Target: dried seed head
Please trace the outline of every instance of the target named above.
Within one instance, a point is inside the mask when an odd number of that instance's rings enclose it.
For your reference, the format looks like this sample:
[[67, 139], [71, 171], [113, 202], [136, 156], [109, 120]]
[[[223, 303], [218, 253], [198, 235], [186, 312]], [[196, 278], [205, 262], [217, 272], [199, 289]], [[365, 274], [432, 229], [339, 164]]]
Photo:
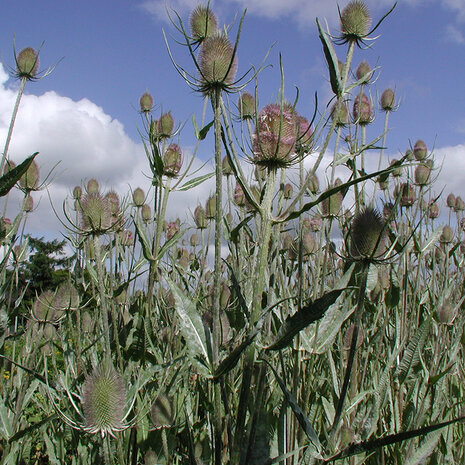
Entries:
[[109, 362], [105, 365], [97, 367], [84, 383], [82, 395], [83, 411], [85, 419], [85, 430], [91, 434], [99, 433], [104, 437], [107, 433], [114, 437], [114, 432], [124, 429], [123, 418], [126, 399], [126, 391], [122, 377], [116, 371]]
[[394, 109], [395, 103], [395, 95], [394, 91], [390, 88], [386, 88], [383, 92], [380, 99], [380, 105], [382, 110], [385, 111], [391, 111]]
[[265, 167], [274, 168], [287, 165], [290, 161], [294, 151], [297, 133], [297, 128], [295, 114], [289, 111], [277, 104], [269, 104], [260, 111], [258, 118], [258, 122], [253, 135], [253, 141], [254, 163]]
[[371, 207], [366, 209], [356, 214], [352, 222], [350, 234], [350, 256], [354, 259], [376, 259], [383, 255], [386, 249], [385, 238], [385, 224], [379, 212]]
[[357, 97], [354, 99], [353, 110], [353, 115], [354, 121], [358, 124], [362, 125], [366, 125], [370, 123], [373, 118], [371, 106], [371, 103], [369, 99], [365, 94], [355, 96]]
[[426, 145], [423, 140], [419, 140], [415, 143], [413, 152], [416, 160], [420, 161], [425, 159], [427, 155], [427, 149]]
[[151, 111], [153, 107], [154, 103], [154, 101], [152, 95], [147, 91], [145, 92], [144, 92], [140, 98], [140, 106], [141, 112], [146, 113], [152, 112]]
[[178, 175], [181, 168], [182, 162], [182, 153], [181, 149], [178, 145], [173, 143], [169, 145], [164, 154], [163, 159], [163, 174], [168, 177], [174, 178]]
[[372, 76], [372, 73], [370, 73], [371, 69], [370, 65], [364, 60], [359, 64], [359, 65], [356, 70], [356, 76], [357, 80], [360, 80], [365, 77], [365, 78], [362, 83], [367, 84], [370, 80]]
[[238, 107], [240, 116], [242, 120], [250, 119], [254, 119], [256, 110], [255, 105], [255, 99], [249, 92], [245, 92], [241, 94], [238, 103]]
[[144, 205], [145, 199], [145, 193], [142, 188], [138, 187], [133, 191], [132, 197], [133, 201], [133, 204], [137, 207], [141, 207]]
[[17, 66], [16, 74], [18, 77], [23, 78], [30, 80], [35, 78], [37, 74], [38, 70], [39, 63], [39, 59], [37, 51], [30, 47], [29, 47], [22, 50], [16, 57], [16, 68]]
[[190, 18], [190, 24], [192, 37], [198, 40], [202, 40], [216, 33], [218, 21], [216, 15], [212, 12], [210, 8], [203, 5], [198, 5], [192, 12]]
[[26, 191], [29, 191], [37, 189], [39, 182], [39, 169], [37, 164], [34, 159], [29, 166], [27, 170], [20, 179], [19, 182], [20, 186]]
[[363, 2], [359, 0], [351, 0], [342, 11], [340, 15], [342, 37], [347, 41], [357, 41], [366, 36], [369, 32], [371, 21], [371, 17], [367, 5]]
[[227, 37], [223, 34], [218, 33], [203, 40], [201, 47], [199, 59], [199, 65], [201, 72], [201, 80], [204, 86], [205, 91], [211, 90], [211, 88], [230, 86], [234, 81], [237, 68], [237, 59], [234, 55], [234, 47]]

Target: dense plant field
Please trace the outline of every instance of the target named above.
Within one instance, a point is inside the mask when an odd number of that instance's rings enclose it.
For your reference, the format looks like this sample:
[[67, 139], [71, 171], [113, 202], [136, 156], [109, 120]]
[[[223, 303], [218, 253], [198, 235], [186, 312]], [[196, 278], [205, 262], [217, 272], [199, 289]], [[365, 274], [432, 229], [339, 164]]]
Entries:
[[[40, 155], [33, 154], [16, 167], [8, 158], [8, 149], [25, 84], [45, 76], [38, 72], [39, 53], [30, 47], [15, 55], [19, 92], [1, 162], [0, 194], [6, 206], [11, 188], [24, 192], [23, 206], [14, 219], [0, 218], [0, 236], [2, 244], [0, 311], [0, 430], [1, 464], [298, 464], [464, 464], [465, 456], [463, 416], [464, 374], [464, 200], [451, 194], [446, 198], [433, 187], [438, 170], [433, 153], [421, 139], [395, 160], [389, 158], [388, 119], [399, 106], [393, 89], [376, 90], [376, 73], [366, 62], [353, 63], [354, 49], [363, 49], [392, 10], [374, 23], [364, 2], [353, 0], [340, 13], [340, 31], [331, 33], [316, 20], [334, 98], [325, 105], [317, 100], [306, 116], [297, 113], [297, 101], [287, 101], [283, 84], [275, 101], [259, 106], [260, 66], [241, 77], [236, 73], [243, 16], [231, 27], [222, 27], [208, 5], [197, 6], [186, 25], [175, 13], [171, 19], [178, 36], [175, 50], [167, 39], [168, 52], [186, 84], [204, 99], [203, 114], [193, 126], [198, 143], [191, 160], [182, 155], [181, 135], [171, 113], [154, 114], [152, 95], [142, 94], [140, 107], [145, 129], [143, 141], [153, 179], [150, 193], [136, 186], [123, 198], [113, 191], [104, 191], [96, 178], [74, 188], [60, 216], [72, 257], [60, 255], [66, 244], [27, 237], [26, 219], [34, 211], [34, 192], [41, 189]], [[216, 191], [184, 219], [168, 222], [167, 203], [172, 192], [193, 188], [213, 177]], [[212, 142], [215, 171], [204, 176], [191, 169], [198, 148]], [[174, 60], [180, 51], [191, 57], [191, 65], [183, 68]], [[384, 131], [373, 134], [373, 118], [384, 119]], [[315, 174], [328, 155], [332, 160], [323, 177]], [[368, 172], [367, 158], [376, 159], [377, 170]]]

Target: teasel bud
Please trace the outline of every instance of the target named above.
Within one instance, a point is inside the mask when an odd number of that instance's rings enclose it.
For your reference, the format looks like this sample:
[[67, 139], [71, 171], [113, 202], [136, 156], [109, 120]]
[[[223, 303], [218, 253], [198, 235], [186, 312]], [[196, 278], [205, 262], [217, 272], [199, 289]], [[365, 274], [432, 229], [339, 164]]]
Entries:
[[414, 176], [416, 184], [420, 186], [424, 186], [428, 184], [430, 180], [431, 170], [431, 169], [427, 164], [421, 163], [415, 168]]
[[94, 234], [100, 234], [108, 231], [112, 225], [112, 215], [109, 201], [104, 198], [99, 194], [92, 193], [84, 196], [81, 202], [81, 210], [82, 228]]
[[244, 192], [240, 184], [236, 182], [236, 184], [233, 196], [233, 200], [234, 204], [240, 207], [242, 207], [246, 204], [246, 200]]
[[199, 240], [198, 235], [194, 233], [190, 237], [190, 245], [193, 247], [197, 247], [199, 244]]
[[442, 233], [439, 240], [441, 243], [448, 244], [452, 242], [454, 235], [454, 233], [452, 229], [449, 225], [445, 225], [443, 228]]
[[152, 214], [151, 207], [147, 204], [143, 204], [141, 208], [141, 215], [142, 221], [146, 224], [148, 224], [152, 219]]
[[401, 187], [395, 189], [395, 196], [400, 195], [400, 205], [404, 207], [411, 207], [415, 203], [416, 199], [416, 195], [414, 187], [408, 183], [404, 183], [399, 186]]
[[31, 47], [27, 47], [21, 51], [15, 58], [16, 62], [16, 76], [29, 80], [34, 79], [37, 75], [39, 64], [39, 59], [38, 52]]
[[99, 193], [100, 187], [98, 182], [96, 179], [92, 179], [88, 181], [86, 190], [88, 194], [95, 194]]
[[157, 127], [157, 137], [161, 139], [166, 139], [171, 137], [173, 133], [174, 125], [174, 120], [172, 115], [170, 111], [162, 114], [159, 119], [156, 123]]
[[356, 75], [357, 81], [361, 80], [364, 76], [366, 76], [362, 84], [368, 84], [372, 76], [372, 73], [370, 73], [371, 69], [370, 65], [365, 61], [367, 60], [363, 60], [359, 65], [356, 70]]
[[255, 99], [250, 93], [246, 91], [246, 92], [242, 93], [239, 99], [238, 104], [239, 114], [242, 120], [253, 119], [255, 116], [256, 111], [255, 104]]
[[222, 87], [226, 87], [233, 84], [237, 68], [237, 59], [234, 55], [234, 48], [227, 36], [221, 33], [217, 33], [204, 39], [202, 43], [199, 58], [199, 66], [201, 73], [201, 80], [203, 84], [203, 88], [204, 92], [208, 92], [213, 88]]
[[222, 161], [222, 174], [225, 176], [229, 176], [233, 173], [230, 165], [229, 160], [227, 156], [225, 156]]
[[341, 100], [335, 102], [331, 110], [331, 119], [335, 121], [336, 126], [346, 126], [349, 122], [349, 114], [347, 104]]
[[356, 96], [354, 101], [353, 108], [353, 117], [356, 124], [362, 125], [366, 125], [373, 121], [373, 117], [371, 107], [371, 103], [369, 99], [365, 94], [361, 94]]
[[151, 112], [154, 104], [154, 101], [152, 95], [147, 91], [142, 94], [142, 95], [139, 102], [140, 104], [140, 108], [142, 113], [147, 113]]
[[124, 247], [129, 247], [133, 245], [134, 243], [134, 236], [132, 232], [132, 231], [125, 229], [120, 231], [119, 232], [119, 236], [120, 244]]
[[72, 195], [75, 200], [80, 200], [82, 196], [82, 190], [81, 186], [77, 185], [79, 186], [75, 186], [73, 190]]
[[[341, 191], [340, 191], [324, 199], [321, 204], [322, 214], [323, 217], [335, 217], [339, 214], [342, 204], [343, 199], [343, 195]], [[336, 187], [342, 184], [342, 182], [338, 177], [335, 181], [334, 186], [329, 186], [328, 190], [333, 187]]]
[[291, 199], [293, 194], [293, 188], [291, 184], [290, 183], [286, 183], [283, 187], [283, 195], [284, 199]]
[[29, 166], [27, 170], [22, 176], [19, 181], [19, 186], [26, 191], [36, 190], [39, 184], [39, 169], [37, 164], [34, 159]]
[[123, 379], [116, 371], [109, 361], [108, 362], [94, 369], [92, 375], [88, 376], [83, 385], [82, 396], [83, 411], [85, 420], [85, 430], [92, 434], [100, 433], [103, 438], [107, 433], [114, 437], [114, 433], [124, 429], [124, 411], [126, 400], [126, 391]]
[[340, 14], [341, 30], [342, 36], [346, 42], [357, 42], [368, 34], [371, 23], [371, 17], [368, 8], [365, 3], [359, 0], [351, 0]]
[[34, 201], [32, 197], [28, 191], [24, 198], [23, 203], [23, 208], [26, 213], [32, 212], [32, 211], [34, 207]]
[[[398, 177], [402, 176], [403, 171], [403, 167], [401, 166], [399, 166], [391, 171], [391, 173], [393, 177]], [[394, 164], [399, 161], [396, 159], [394, 159], [390, 162], [390, 166], [394, 165]]]
[[205, 210], [207, 220], [208, 219], [213, 219], [215, 218], [217, 205], [216, 204], [216, 196], [212, 196], [207, 199]]
[[311, 178], [308, 185], [308, 190], [313, 194], [317, 194], [319, 191], [319, 181], [317, 176], [315, 175], [317, 174], [313, 174], [311, 177]]
[[378, 258], [384, 254], [386, 250], [385, 235], [385, 224], [379, 212], [371, 207], [369, 207], [356, 214], [352, 222], [350, 233], [350, 254], [351, 258], [359, 260], [370, 260]]
[[252, 142], [254, 155], [253, 162], [258, 165], [273, 169], [286, 166], [291, 161], [295, 147], [297, 131], [296, 119], [294, 114], [277, 104], [269, 104], [260, 111]]
[[447, 198], [446, 201], [447, 206], [452, 209], [456, 208], [455, 207], [456, 198], [454, 194], [452, 193], [450, 193]]
[[80, 305], [80, 297], [78, 292], [76, 288], [68, 281], [66, 281], [58, 287], [53, 299], [53, 304], [54, 308], [60, 311], [71, 310], [77, 310]]
[[175, 220], [177, 221], [166, 223], [165, 231], [166, 239], [169, 240], [173, 237], [179, 232], [180, 228], [179, 220]]
[[439, 215], [439, 209], [438, 205], [435, 201], [431, 201], [429, 204], [428, 209], [428, 216], [430, 219], [434, 219], [438, 217]]
[[455, 200], [454, 209], [454, 210], [456, 213], [465, 210], [465, 203], [461, 198], [460, 196], [457, 196]]
[[178, 145], [173, 143], [169, 145], [164, 154], [163, 161], [164, 166], [163, 169], [163, 174], [168, 177], [174, 178], [178, 175], [181, 168], [182, 160], [182, 153], [181, 149]]
[[198, 230], [206, 229], [208, 223], [206, 213], [204, 209], [200, 204], [199, 206], [197, 206], [194, 212], [194, 221]]
[[383, 92], [380, 99], [380, 105], [382, 110], [385, 111], [391, 111], [394, 109], [395, 105], [395, 95], [394, 91], [390, 88], [386, 88]]
[[136, 207], [141, 207], [144, 205], [145, 199], [145, 193], [142, 188], [138, 187], [133, 191], [132, 197], [133, 203]]
[[314, 234], [313, 234], [309, 232], [304, 232], [302, 236], [302, 240], [303, 254], [305, 256], [311, 255], [317, 251], [317, 245]]
[[218, 23], [216, 15], [213, 13], [209, 6], [199, 5], [191, 12], [190, 19], [191, 34], [194, 39], [201, 41], [207, 37], [214, 35], [217, 31], [217, 25]]
[[427, 155], [427, 149], [426, 145], [423, 140], [419, 140], [415, 143], [413, 152], [414, 156], [417, 161], [421, 161], [425, 159]]

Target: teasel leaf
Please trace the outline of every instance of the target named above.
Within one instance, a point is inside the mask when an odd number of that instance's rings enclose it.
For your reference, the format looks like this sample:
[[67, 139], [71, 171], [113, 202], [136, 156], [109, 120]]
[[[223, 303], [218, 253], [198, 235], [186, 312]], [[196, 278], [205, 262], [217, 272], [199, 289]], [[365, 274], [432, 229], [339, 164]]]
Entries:
[[335, 95], [341, 96], [343, 91], [339, 71], [338, 59], [335, 51], [333, 46], [328, 38], [328, 36], [323, 30], [318, 18], [316, 18], [316, 21], [319, 33], [319, 37], [322, 43], [323, 47], [324, 54], [326, 59], [329, 71], [330, 81], [331, 87]]
[[34, 154], [27, 158], [20, 164], [7, 172], [0, 177], [0, 196], [5, 196], [13, 188], [16, 183], [28, 169], [31, 164], [36, 156], [40, 152], [35, 152]]

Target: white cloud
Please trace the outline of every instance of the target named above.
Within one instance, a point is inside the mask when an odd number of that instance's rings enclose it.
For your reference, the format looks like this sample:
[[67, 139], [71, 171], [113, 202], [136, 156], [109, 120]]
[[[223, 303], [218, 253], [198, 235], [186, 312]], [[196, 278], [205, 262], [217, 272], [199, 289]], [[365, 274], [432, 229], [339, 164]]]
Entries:
[[450, 41], [451, 42], [459, 44], [463, 44], [465, 43], [465, 39], [463, 33], [455, 26], [451, 24], [449, 24], [446, 29], [446, 40]]

